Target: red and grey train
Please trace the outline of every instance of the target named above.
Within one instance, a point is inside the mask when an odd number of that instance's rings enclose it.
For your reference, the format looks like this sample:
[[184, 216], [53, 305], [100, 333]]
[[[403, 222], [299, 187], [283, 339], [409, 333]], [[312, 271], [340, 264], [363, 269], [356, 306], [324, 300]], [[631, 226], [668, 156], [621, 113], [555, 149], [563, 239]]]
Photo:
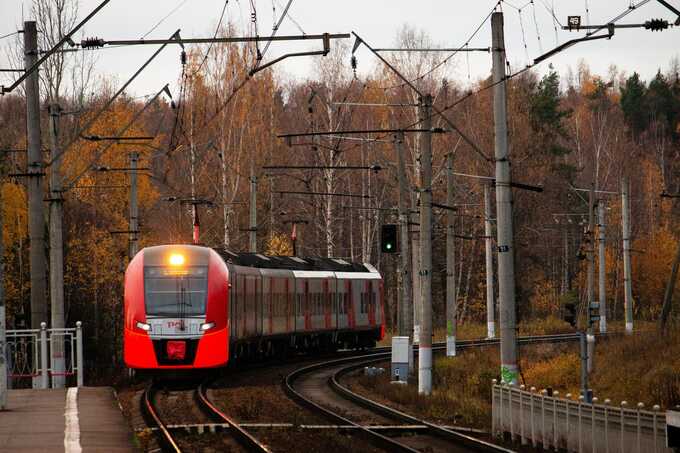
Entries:
[[255, 254], [240, 254], [195, 245], [162, 245], [143, 249], [131, 260], [125, 275], [124, 314], [124, 361], [128, 368], [146, 370], [212, 368], [226, 366], [230, 360], [295, 351], [323, 349], [370, 347], [384, 336], [383, 280], [378, 271], [368, 264], [351, 263], [341, 259], [284, 257]]

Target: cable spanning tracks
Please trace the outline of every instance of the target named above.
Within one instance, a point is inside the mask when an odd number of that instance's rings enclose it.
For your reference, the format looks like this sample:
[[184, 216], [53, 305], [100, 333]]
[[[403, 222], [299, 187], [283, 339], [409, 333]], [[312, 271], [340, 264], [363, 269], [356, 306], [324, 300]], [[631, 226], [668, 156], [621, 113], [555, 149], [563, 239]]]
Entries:
[[[214, 405], [207, 394], [207, 380], [195, 388], [195, 400], [201, 409], [209, 418], [222, 425], [228, 426], [228, 433], [243, 447], [244, 451], [269, 453], [270, 451], [267, 447], [246, 431], [236, 422]], [[157, 386], [152, 381], [146, 388], [142, 396], [142, 411], [149, 425], [158, 435], [159, 445], [163, 451], [179, 453], [183, 451], [175, 435], [179, 428], [186, 428], [193, 425], [170, 425], [164, 422], [155, 403], [158, 390]]]
[[[388, 451], [417, 452], [425, 448], [431, 451], [450, 451], [511, 452], [512, 450], [475, 438], [463, 432], [439, 426], [386, 406], [349, 390], [340, 383], [341, 377], [355, 370], [374, 363], [389, 360], [391, 354], [388, 347], [362, 356], [337, 359], [315, 364], [298, 369], [285, 377], [284, 388], [289, 396], [303, 406], [318, 413], [339, 425], [352, 426], [353, 430], [366, 440]], [[568, 334], [542, 335], [520, 337], [519, 342], [523, 344], [552, 343], [578, 341], [578, 334]], [[428, 430], [415, 432], [411, 435], [402, 437], [390, 436], [390, 433], [403, 434], [405, 430], [395, 429], [390, 431], [362, 423], [361, 419], [374, 421], [378, 420], [382, 425], [398, 423], [402, 426], [425, 426]], [[462, 340], [457, 343], [457, 348], [462, 350], [477, 347], [491, 346], [499, 344], [499, 339]], [[445, 345], [441, 343], [433, 345], [434, 350], [445, 350]], [[349, 411], [353, 415], [343, 415]]]

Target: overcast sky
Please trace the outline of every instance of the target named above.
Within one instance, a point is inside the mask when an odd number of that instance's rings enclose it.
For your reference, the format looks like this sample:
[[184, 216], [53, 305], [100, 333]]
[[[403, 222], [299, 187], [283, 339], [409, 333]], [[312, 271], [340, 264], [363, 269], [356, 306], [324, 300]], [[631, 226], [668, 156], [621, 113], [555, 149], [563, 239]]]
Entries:
[[[493, 0], [408, 1], [400, 0], [356, 0], [334, 1], [294, 0], [289, 12], [294, 21], [285, 19], [278, 34], [301, 34], [300, 28], [307, 34], [356, 32], [374, 47], [394, 45], [397, 32], [403, 24], [408, 24], [427, 33], [436, 44], [455, 48], [463, 44], [496, 4]], [[220, 0], [112, 0], [109, 4], [85, 26], [86, 35], [110, 39], [140, 38], [173, 9], [180, 7], [155, 29], [147, 38], [166, 38], [179, 27], [184, 38], [212, 36], [224, 3]], [[535, 0], [534, 4], [526, 0], [513, 0], [504, 4], [508, 58], [515, 68], [523, 67], [531, 59], [580, 34], [563, 31], [555, 32], [555, 23], [550, 10], [554, 7], [555, 17], [564, 24], [568, 15], [582, 15], [584, 23], [601, 24], [611, 20], [629, 7], [631, 0]], [[663, 32], [652, 33], [643, 29], [619, 30], [611, 41], [603, 40], [579, 44], [549, 60], [564, 75], [568, 67], [575, 68], [583, 58], [595, 73], [605, 74], [613, 63], [626, 72], [638, 71], [647, 80], [659, 69], [666, 70], [671, 59], [680, 54], [680, 27]], [[100, 75], [112, 76], [121, 84], [156, 50], [151, 45], [99, 50], [97, 70]], [[177, 46], [169, 46], [131, 86], [131, 92], [136, 95], [154, 92], [167, 82], [175, 86], [180, 73], [179, 52]], [[0, 0], [0, 36], [16, 31], [23, 18], [30, 19], [30, 0]], [[450, 75], [464, 81], [468, 80], [468, 67], [473, 79], [487, 76], [490, 70], [491, 57], [484, 53], [456, 58]], [[287, 0], [252, 0], [256, 4], [259, 33], [263, 36], [272, 31], [273, 4], [279, 16]], [[671, 12], [653, 0], [631, 13], [619, 23], [639, 23], [652, 18], [676, 19]], [[305, 57], [287, 60], [275, 67], [288, 77], [313, 78], [315, 58]], [[229, 0], [225, 18], [243, 28], [250, 27], [251, 0]], [[273, 45], [266, 58], [272, 58], [287, 52], [312, 49], [312, 44], [296, 42]], [[490, 26], [488, 20], [470, 44], [473, 48], [490, 46]], [[368, 71], [377, 62], [366, 50], [357, 52], [360, 71]], [[80, 16], [84, 18], [101, 0], [81, 0]], [[7, 67], [4, 48], [0, 58], [0, 67]], [[8, 77], [0, 73], [0, 83], [8, 84]], [[680, 0], [668, 0], [673, 4], [680, 10]], [[10, 38], [0, 41], [3, 48], [9, 44]], [[543, 72], [547, 67], [547, 62], [538, 67]]]

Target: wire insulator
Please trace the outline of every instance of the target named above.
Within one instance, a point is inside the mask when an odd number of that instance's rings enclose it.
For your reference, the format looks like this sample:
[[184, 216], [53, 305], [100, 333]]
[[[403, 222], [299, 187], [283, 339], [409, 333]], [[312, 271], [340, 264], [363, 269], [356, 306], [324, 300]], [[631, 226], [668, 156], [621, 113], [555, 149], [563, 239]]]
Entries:
[[181, 64], [184, 66], [187, 62], [187, 56], [186, 51], [182, 50], [180, 57]]
[[357, 68], [357, 60], [355, 56], [353, 55], [351, 58], [351, 68], [354, 70], [358, 69]]
[[653, 31], [661, 31], [669, 28], [669, 22], [665, 20], [661, 19], [652, 19], [650, 20], [645, 22], [645, 29], [647, 29]]
[[81, 48], [85, 49], [90, 48], [100, 48], [104, 46], [104, 41], [103, 39], [95, 38], [88, 38], [86, 39], [81, 41]]

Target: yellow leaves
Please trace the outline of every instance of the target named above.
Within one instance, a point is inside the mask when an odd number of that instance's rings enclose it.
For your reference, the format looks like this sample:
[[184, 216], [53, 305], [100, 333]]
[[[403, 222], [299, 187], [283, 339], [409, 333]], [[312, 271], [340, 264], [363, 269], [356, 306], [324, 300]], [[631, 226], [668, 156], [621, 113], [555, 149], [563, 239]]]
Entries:
[[664, 228], [656, 231], [653, 239], [648, 236], [633, 241], [633, 248], [634, 252], [632, 257], [634, 290], [639, 296], [639, 302], [651, 316], [656, 316], [660, 311], [667, 281], [676, 247], [676, 240], [669, 230]]
[[267, 243], [266, 250], [266, 255], [277, 256], [292, 256], [293, 252], [292, 245], [290, 241], [286, 235], [279, 233], [275, 233], [272, 237]]
[[8, 247], [13, 244], [26, 237], [27, 233], [27, 205], [25, 189], [22, 186], [10, 183], [4, 183], [1, 188], [2, 192], [2, 210], [4, 224], [2, 233], [5, 247]]

